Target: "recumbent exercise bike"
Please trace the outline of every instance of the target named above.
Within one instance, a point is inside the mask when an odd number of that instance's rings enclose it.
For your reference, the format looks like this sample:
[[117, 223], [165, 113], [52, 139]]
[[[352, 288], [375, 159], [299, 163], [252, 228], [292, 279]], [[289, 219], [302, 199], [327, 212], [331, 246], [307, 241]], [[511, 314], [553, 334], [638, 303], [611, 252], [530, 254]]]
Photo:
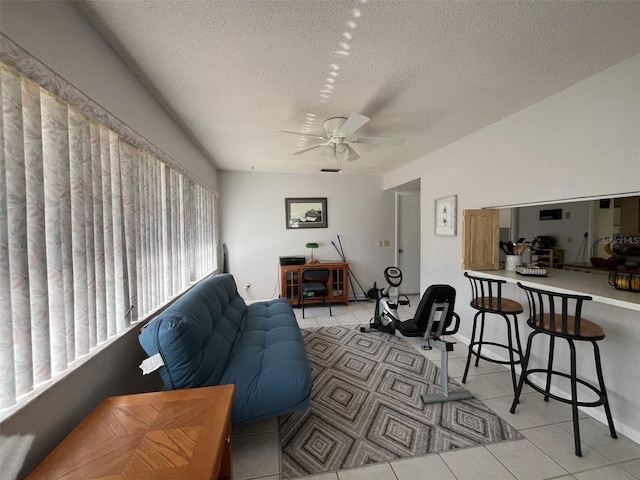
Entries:
[[368, 326], [359, 327], [361, 332], [376, 330], [392, 334], [397, 331], [405, 337], [423, 337], [421, 347], [425, 350], [437, 349], [441, 351], [441, 393], [423, 394], [421, 397], [424, 404], [470, 399], [474, 396], [467, 390], [449, 391], [448, 384], [448, 352], [453, 350], [454, 343], [442, 339], [442, 335], [451, 335], [457, 333], [460, 323], [460, 317], [453, 311], [455, 302], [456, 291], [452, 286], [441, 284], [431, 285], [422, 296], [414, 317], [403, 321], [400, 306], [409, 304], [408, 298], [400, 294], [390, 297], [391, 289], [399, 287], [402, 281], [402, 273], [398, 267], [387, 267], [383, 273], [388, 284], [386, 288], [378, 290], [374, 315]]

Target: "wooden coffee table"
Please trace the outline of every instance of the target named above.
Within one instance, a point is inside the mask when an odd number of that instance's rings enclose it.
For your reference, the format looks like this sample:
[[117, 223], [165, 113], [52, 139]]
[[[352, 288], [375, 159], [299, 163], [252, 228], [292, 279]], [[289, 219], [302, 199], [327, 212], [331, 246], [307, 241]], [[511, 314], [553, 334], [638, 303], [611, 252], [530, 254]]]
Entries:
[[235, 387], [231, 385], [139, 394], [106, 398], [31, 474], [28, 479], [146, 479], [179, 479], [183, 480], [200, 479], [232, 478], [231, 447], [231, 414]]

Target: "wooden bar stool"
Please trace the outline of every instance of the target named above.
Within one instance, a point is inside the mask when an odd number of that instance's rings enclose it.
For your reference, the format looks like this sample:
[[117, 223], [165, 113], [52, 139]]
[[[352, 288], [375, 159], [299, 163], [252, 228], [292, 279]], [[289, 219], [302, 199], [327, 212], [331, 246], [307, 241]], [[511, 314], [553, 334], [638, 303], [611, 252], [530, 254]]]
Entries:
[[[593, 299], [589, 296], [565, 294], [528, 287], [518, 282], [518, 286], [527, 292], [530, 314], [527, 324], [534, 330], [529, 335], [520, 378], [510, 412], [514, 414], [524, 382], [544, 395], [544, 400], [548, 401], [549, 397], [572, 406], [575, 452], [577, 456], [581, 456], [581, 449], [578, 416], [578, 407], [593, 407], [603, 405], [612, 438], [617, 438], [611, 414], [603, 377], [599, 349], [597, 342], [605, 338], [602, 328], [593, 322], [581, 317], [582, 303]], [[599, 385], [595, 386], [577, 377], [577, 367], [575, 341], [589, 342], [593, 345], [596, 370]], [[540, 333], [548, 335], [550, 340], [547, 368], [529, 368], [532, 339]], [[554, 350], [556, 337], [567, 339], [570, 350], [570, 374], [553, 370]], [[569, 379], [571, 386], [571, 398], [565, 398], [550, 392], [551, 378], [555, 375]], [[579, 401], [577, 391], [578, 383], [595, 393], [598, 399], [594, 401]], [[546, 374], [546, 386], [542, 388], [532, 382], [528, 377], [533, 374]]]
[[[515, 393], [517, 385], [515, 365], [522, 363], [523, 355], [520, 339], [517, 315], [523, 312], [523, 305], [511, 299], [502, 297], [502, 285], [507, 281], [474, 276], [465, 272], [464, 276], [468, 278], [471, 284], [472, 296], [470, 306], [478, 311], [474, 317], [472, 333], [467, 360], [462, 382], [466, 382], [472, 355], [476, 356], [475, 366], [478, 366], [480, 358], [487, 361], [500, 364], [510, 365], [513, 388]], [[486, 314], [498, 315], [504, 319], [507, 327], [507, 344], [484, 340], [485, 318]], [[485, 356], [481, 353], [483, 344], [506, 349], [510, 360], [501, 360]], [[477, 320], [480, 316], [480, 334], [476, 340]]]

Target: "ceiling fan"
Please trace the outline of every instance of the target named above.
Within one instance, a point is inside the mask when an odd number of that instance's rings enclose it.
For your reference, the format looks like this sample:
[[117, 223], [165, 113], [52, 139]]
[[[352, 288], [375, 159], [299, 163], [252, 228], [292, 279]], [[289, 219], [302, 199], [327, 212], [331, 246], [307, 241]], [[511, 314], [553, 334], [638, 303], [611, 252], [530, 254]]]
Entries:
[[292, 155], [299, 155], [318, 148], [323, 148], [321, 155], [335, 158], [339, 161], [346, 160], [352, 161], [361, 158], [348, 143], [358, 143], [400, 145], [404, 143], [405, 137], [349, 137], [356, 131], [370, 121], [369, 117], [356, 113], [352, 113], [348, 118], [344, 117], [335, 117], [324, 120], [323, 125], [325, 132], [325, 136], [316, 135], [298, 132], [287, 131], [283, 130], [284, 133], [290, 133], [298, 135], [314, 137], [324, 142], [313, 146], [293, 153]]

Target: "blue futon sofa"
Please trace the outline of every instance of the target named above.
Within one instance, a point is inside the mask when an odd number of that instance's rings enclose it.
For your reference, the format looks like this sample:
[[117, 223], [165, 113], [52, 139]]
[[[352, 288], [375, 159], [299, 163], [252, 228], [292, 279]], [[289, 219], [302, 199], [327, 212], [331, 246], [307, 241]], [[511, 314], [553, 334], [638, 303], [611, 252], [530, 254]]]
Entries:
[[158, 370], [167, 389], [181, 389], [234, 383], [236, 387], [232, 418], [234, 425], [307, 409], [309, 402], [312, 383], [310, 367], [298, 324], [289, 301], [283, 298], [246, 305], [239, 294], [232, 274], [220, 274], [205, 279], [150, 322], [140, 333], [139, 342], [150, 357], [159, 353], [165, 365]]

